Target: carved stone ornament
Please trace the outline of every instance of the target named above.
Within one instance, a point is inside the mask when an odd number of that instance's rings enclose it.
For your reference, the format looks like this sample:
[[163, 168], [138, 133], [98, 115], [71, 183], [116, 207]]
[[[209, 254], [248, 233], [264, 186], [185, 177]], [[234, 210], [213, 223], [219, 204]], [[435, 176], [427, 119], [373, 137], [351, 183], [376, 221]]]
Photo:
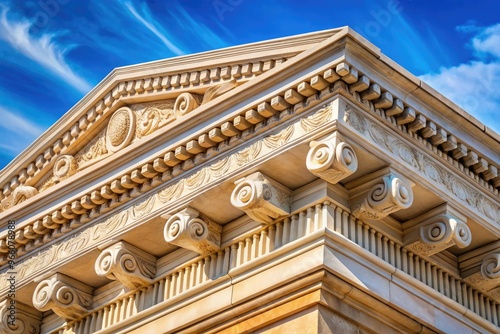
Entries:
[[121, 241], [103, 250], [97, 259], [95, 265], [96, 273], [100, 276], [104, 276], [112, 280], [118, 280], [130, 289], [134, 289], [151, 284], [152, 280], [155, 276], [156, 272], [156, 258], [153, 256], [125, 242]]
[[415, 253], [426, 256], [430, 256], [455, 245], [460, 248], [465, 248], [470, 244], [472, 239], [470, 230], [465, 222], [465, 218], [459, 217], [448, 212], [443, 213], [439, 213], [429, 218], [425, 216], [419, 223], [417, 218], [411, 222], [414, 226], [405, 232], [404, 239], [405, 245]]
[[70, 155], [63, 155], [58, 158], [54, 164], [53, 169], [53, 173], [55, 181], [61, 181], [67, 178], [76, 173], [77, 169], [77, 165], [76, 161], [74, 157]]
[[53, 310], [56, 314], [65, 319], [70, 320], [78, 319], [85, 315], [91, 307], [92, 303], [92, 288], [83, 283], [62, 274], [57, 273], [46, 279], [40, 282], [35, 289], [33, 296], [33, 304], [38, 310], [43, 311]]
[[38, 190], [36, 188], [29, 186], [22, 185], [18, 187], [13, 191], [11, 202], [12, 200], [12, 206], [14, 206], [38, 194]]
[[133, 138], [136, 131], [136, 117], [134, 112], [130, 108], [126, 107], [122, 107], [115, 112], [111, 117], [108, 124], [106, 131], [106, 146], [109, 152], [116, 152], [127, 146]]
[[41, 318], [41, 312], [18, 301], [9, 298], [0, 302], [0, 334], [40, 334]]
[[236, 186], [231, 195], [231, 204], [235, 207], [243, 211], [254, 220], [261, 223], [270, 224], [276, 219], [290, 214], [290, 199], [291, 191], [283, 185], [259, 172], [257, 172], [235, 182]]
[[[412, 183], [403, 177], [395, 174], [392, 170], [384, 175], [380, 176], [378, 172], [368, 176], [368, 179], [364, 180], [358, 188], [352, 191], [357, 194], [351, 200], [352, 213], [359, 219], [365, 219], [378, 220], [384, 218], [390, 214], [400, 210], [409, 208], [413, 202], [413, 198]], [[372, 175], [376, 177], [371, 179]]]
[[220, 249], [221, 235], [222, 230], [221, 226], [202, 215], [195, 209], [189, 207], [171, 216], [161, 216], [167, 219], [164, 230], [164, 238], [169, 243], [180, 247], [194, 251], [200, 254], [207, 254], [215, 252]]
[[500, 299], [500, 251], [496, 251], [486, 254], [483, 258], [480, 267], [478, 266], [471, 270], [470, 269], [467, 277], [463, 277], [465, 281], [483, 291], [496, 298]]
[[177, 98], [174, 105], [174, 113], [177, 117], [182, 116], [187, 114], [196, 108], [200, 105], [199, 97], [197, 95], [189, 93], [181, 93]]
[[322, 141], [312, 141], [310, 144], [310, 149], [307, 155], [306, 162], [306, 166], [310, 172], [330, 183], [334, 184], [354, 173], [357, 170], [358, 164], [356, 153], [350, 145], [340, 139], [336, 132], [332, 137]]

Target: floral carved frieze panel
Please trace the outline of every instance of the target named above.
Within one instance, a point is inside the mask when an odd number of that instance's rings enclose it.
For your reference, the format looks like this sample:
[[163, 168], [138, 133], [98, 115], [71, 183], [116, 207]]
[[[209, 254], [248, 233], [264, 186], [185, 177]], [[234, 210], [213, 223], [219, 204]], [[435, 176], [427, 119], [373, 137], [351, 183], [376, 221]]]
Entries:
[[344, 112], [344, 122], [359, 133], [366, 139], [388, 153], [388, 154], [412, 169], [425, 178], [425, 180], [430, 181], [440, 188], [444, 190], [455, 199], [471, 208], [474, 212], [478, 212], [485, 220], [494, 222], [498, 226], [500, 223], [500, 206], [496, 203], [471, 186], [460, 177], [451, 172], [448, 168], [445, 168], [420, 150], [416, 149], [394, 135], [377, 124], [368, 117], [364, 117], [362, 112], [351, 106], [347, 105]]
[[[45, 248], [39, 248], [38, 254], [20, 260], [16, 267], [18, 283], [21, 286], [45, 270], [53, 268], [68, 259], [75, 254], [95, 249], [96, 245], [111, 237], [118, 235], [124, 228], [141, 220], [143, 216], [148, 216], [181, 199], [191, 196], [196, 193], [203, 187], [219, 184], [220, 180], [243, 169], [259, 160], [275, 154], [284, 145], [298, 144], [303, 136], [317, 128], [303, 129], [299, 119], [293, 125], [294, 129], [291, 136], [285, 135], [273, 149], [265, 144], [266, 135], [249, 141], [243, 146], [231, 154], [213, 160], [210, 164], [190, 173], [178, 177], [172, 182], [168, 182], [174, 175], [166, 173], [161, 177], [162, 181], [168, 183], [139, 201], [132, 204], [124, 205], [121, 210], [104, 219], [99, 219], [101, 212], [109, 212], [110, 208], [106, 203], [98, 207], [95, 203], [87, 201], [88, 196], [83, 197], [81, 203], [90, 210], [84, 217], [94, 217], [89, 226], [79, 230], [70, 236], [58, 240]], [[38, 221], [32, 226], [27, 226], [23, 234], [37, 240], [31, 240], [30, 244], [37, 242], [40, 247], [46, 242], [54, 241], [54, 237], [51, 232], [61, 230], [57, 225], [55, 230], [51, 230], [43, 226], [43, 221]], [[325, 110], [332, 110], [331, 105], [326, 105], [305, 116], [311, 119], [324, 114]], [[0, 276], [0, 290], [7, 288], [7, 282], [3, 279], [7, 274], [3, 272]], [[284, 126], [282, 132], [287, 134], [291, 132]], [[281, 131], [276, 131], [268, 137], [274, 136]], [[329, 125], [318, 123], [318, 127]], [[287, 200], [281, 197], [282, 202]]]

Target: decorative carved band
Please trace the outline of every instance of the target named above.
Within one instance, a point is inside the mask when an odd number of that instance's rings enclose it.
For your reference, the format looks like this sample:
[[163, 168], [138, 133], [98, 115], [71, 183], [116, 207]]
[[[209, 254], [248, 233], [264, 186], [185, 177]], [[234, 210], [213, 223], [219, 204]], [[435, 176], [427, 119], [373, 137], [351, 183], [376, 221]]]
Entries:
[[272, 223], [274, 219], [290, 214], [290, 198], [291, 190], [261, 173], [257, 172], [235, 182], [236, 186], [231, 195], [231, 202], [233, 206], [243, 211], [249, 216], [256, 221], [267, 224]]
[[81, 317], [87, 313], [92, 304], [92, 288], [82, 283], [60, 273], [57, 273], [52, 276], [40, 282], [35, 289], [33, 296], [33, 304], [38, 310], [43, 311], [53, 310], [56, 314], [65, 319], [73, 320]]
[[0, 302], [0, 334], [40, 334], [41, 317], [41, 313], [34, 309], [15, 300], [9, 298]]
[[[394, 174], [392, 171], [382, 176], [378, 175], [381, 173], [374, 173], [375, 178], [368, 176], [369, 179], [360, 186], [353, 190], [354, 193], [358, 193], [351, 201], [353, 215], [360, 219], [369, 219], [378, 220], [394, 212], [408, 208], [413, 204], [413, 198], [412, 183], [401, 176]], [[370, 185], [374, 183], [366, 192], [366, 184]], [[360, 195], [359, 188], [364, 189]]]
[[440, 214], [422, 222], [419, 226], [418, 230], [414, 229], [409, 233], [405, 235], [405, 244], [414, 252], [425, 256], [429, 256], [437, 253], [452, 246], [456, 246], [460, 248], [465, 248], [470, 244], [472, 239], [470, 230], [465, 222], [449, 214]]
[[222, 227], [201, 214], [196, 210], [188, 207], [183, 210], [171, 216], [162, 216], [168, 218], [164, 230], [164, 237], [167, 242], [180, 247], [192, 250], [200, 254], [207, 254], [215, 252], [220, 249], [221, 235]]
[[130, 289], [135, 289], [150, 284], [156, 273], [156, 258], [153, 256], [125, 242], [121, 241], [103, 250], [97, 259], [95, 265], [96, 273], [100, 276], [104, 276], [112, 280], [118, 280]]
[[330, 138], [322, 141], [312, 141], [310, 144], [311, 149], [309, 151], [306, 160], [306, 166], [310, 172], [330, 183], [334, 184], [354, 173], [357, 170], [358, 162], [356, 154], [352, 147], [340, 138], [336, 131]]

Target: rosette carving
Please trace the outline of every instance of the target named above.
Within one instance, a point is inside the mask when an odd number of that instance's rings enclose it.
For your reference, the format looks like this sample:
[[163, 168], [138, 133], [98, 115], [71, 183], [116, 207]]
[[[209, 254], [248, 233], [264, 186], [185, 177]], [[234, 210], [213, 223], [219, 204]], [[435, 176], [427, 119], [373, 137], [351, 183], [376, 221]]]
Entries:
[[357, 170], [358, 162], [356, 154], [352, 147], [347, 143], [340, 140], [336, 134], [334, 137], [328, 140], [318, 142], [314, 141], [310, 143], [310, 149], [307, 155], [306, 162], [306, 166], [310, 172], [330, 183], [334, 184], [354, 173]]
[[33, 304], [38, 310], [43, 311], [53, 310], [57, 314], [64, 319], [73, 320], [81, 317], [87, 313], [91, 306], [92, 302], [92, 288], [82, 283], [67, 276], [58, 273], [42, 281], [37, 286], [33, 295]]
[[69, 177], [77, 172], [77, 165], [76, 161], [74, 157], [70, 155], [63, 155], [58, 158], [54, 164], [53, 169], [53, 173], [55, 181], [61, 181]]
[[136, 131], [136, 117], [134, 112], [130, 108], [126, 107], [122, 107], [115, 112], [111, 117], [108, 123], [106, 130], [106, 146], [109, 152], [116, 152], [127, 146], [133, 138]]
[[284, 186], [259, 172], [257, 172], [235, 182], [236, 186], [231, 195], [231, 204], [235, 207], [245, 212], [250, 217], [256, 221], [267, 224], [272, 223], [275, 219], [290, 214], [290, 197], [291, 191]]
[[[378, 220], [394, 212], [408, 208], [413, 204], [413, 194], [411, 182], [390, 172], [390, 173], [375, 179], [376, 183], [364, 194], [352, 201], [353, 205], [353, 214], [360, 219], [364, 218], [369, 219]], [[368, 184], [373, 184], [373, 180]]]
[[156, 272], [156, 258], [153, 256], [125, 242], [121, 241], [103, 250], [97, 259], [95, 265], [96, 273], [100, 276], [104, 276], [112, 280], [118, 280], [130, 289], [134, 289], [151, 284], [152, 280], [155, 276]]
[[190, 112], [199, 106], [200, 104], [198, 96], [195, 95], [190, 93], [181, 93], [177, 98], [174, 104], [174, 112], [177, 117], [182, 116]]
[[196, 210], [188, 207], [187, 208], [171, 216], [164, 216], [167, 220], [164, 229], [164, 237], [167, 242], [174, 245], [194, 251], [200, 254], [207, 254], [215, 252], [220, 249], [221, 233], [222, 227], [201, 214]]
[[35, 309], [12, 299], [6, 299], [0, 303], [0, 334], [40, 334], [41, 317], [41, 313]]

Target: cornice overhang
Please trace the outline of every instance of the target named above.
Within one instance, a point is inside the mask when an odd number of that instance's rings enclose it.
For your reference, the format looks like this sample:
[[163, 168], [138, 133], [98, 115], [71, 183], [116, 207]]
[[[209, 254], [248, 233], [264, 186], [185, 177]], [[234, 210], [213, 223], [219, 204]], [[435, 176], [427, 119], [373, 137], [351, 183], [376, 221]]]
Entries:
[[[8, 165], [0, 171], [0, 200], [2, 196], [2, 191], [5, 186], [17, 182], [19, 172], [37, 161], [37, 158], [47, 156], [46, 152], [52, 150], [53, 143], [79, 124], [79, 120], [100, 101], [105, 99], [119, 83], [147, 77], [158, 77], [185, 73], [189, 75], [189, 71], [206, 70], [212, 68], [218, 68], [228, 67], [230, 73], [232, 64], [256, 61], [271, 60], [277, 57], [284, 58], [293, 57], [314, 45], [321, 42], [342, 30], [340, 29], [332, 29], [324, 31], [300, 35], [227, 48], [190, 55], [171, 58], [142, 64], [116, 68], [53, 125]], [[107, 104], [103, 102], [103, 108], [106, 109]], [[54, 161], [50, 160], [50, 167]], [[49, 158], [53, 157], [53, 152]], [[157, 97], [161, 99], [166, 97]]]

